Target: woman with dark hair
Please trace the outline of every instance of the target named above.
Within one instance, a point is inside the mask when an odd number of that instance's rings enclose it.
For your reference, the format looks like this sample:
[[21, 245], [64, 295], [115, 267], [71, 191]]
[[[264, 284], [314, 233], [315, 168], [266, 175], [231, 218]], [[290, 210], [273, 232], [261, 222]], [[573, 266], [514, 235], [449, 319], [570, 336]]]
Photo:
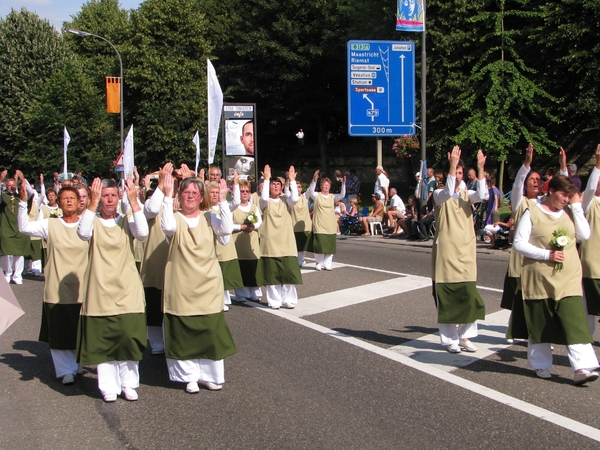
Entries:
[[105, 402], [114, 402], [122, 391], [127, 400], [132, 401], [139, 399], [135, 389], [139, 387], [139, 364], [147, 342], [144, 291], [133, 257], [133, 239], [144, 240], [148, 235], [148, 226], [137, 200], [137, 189], [132, 180], [126, 180], [126, 191], [133, 214], [129, 217], [118, 214], [119, 190], [114, 180], [96, 178], [90, 188], [91, 200], [79, 223], [77, 233], [79, 237], [90, 244], [89, 260], [85, 277], [85, 296], [82, 304], [77, 351], [78, 363], [85, 365], [97, 364], [98, 385]]
[[215, 235], [220, 244], [228, 245], [233, 228], [233, 218], [226, 198], [228, 190], [225, 180], [221, 179], [219, 186], [219, 215], [209, 212], [208, 196], [205, 192], [205, 184], [197, 178], [187, 178], [182, 181], [179, 188], [180, 212], [174, 213], [172, 196], [174, 188], [173, 176], [166, 173], [164, 183], [165, 192], [161, 222], [161, 226], [169, 241], [169, 245], [163, 293], [165, 350], [170, 381], [187, 383], [185, 391], [191, 394], [199, 392], [199, 383], [211, 390], [221, 390], [224, 383], [224, 358], [237, 352], [224, 316], [224, 282], [214, 246]]
[[476, 259], [476, 240], [472, 218], [472, 204], [481, 202], [486, 196], [484, 173], [484, 167], [486, 158], [480, 150], [477, 155], [478, 182], [476, 191], [467, 190], [463, 180], [464, 164], [460, 158], [461, 150], [455, 145], [448, 157], [445, 187], [434, 191], [436, 233], [434, 239], [432, 255], [432, 275], [433, 293], [438, 311], [438, 320], [441, 344], [445, 346], [450, 353], [458, 353], [462, 351], [473, 352], [478, 350], [468, 339], [477, 336], [477, 319], [485, 319], [485, 307], [476, 287], [477, 272]]
[[311, 183], [307, 191], [307, 196], [313, 200], [314, 204], [313, 209], [312, 230], [313, 248], [317, 271], [324, 270], [331, 271], [333, 256], [336, 252], [336, 236], [338, 228], [335, 212], [335, 203], [341, 201], [345, 196], [345, 176], [342, 180], [340, 194], [330, 194], [331, 184], [330, 178], [322, 178], [320, 181], [320, 192], [315, 192], [316, 183], [319, 178], [320, 171], [316, 169]]
[[528, 363], [539, 378], [551, 378], [552, 355], [551, 344], [562, 344], [567, 346], [567, 353], [574, 372], [574, 383], [578, 385], [593, 381], [600, 375], [592, 370], [598, 368], [598, 360], [591, 345], [592, 337], [588, 327], [581, 286], [582, 270], [576, 247], [576, 240], [587, 240], [590, 235], [590, 228], [584, 216], [580, 195], [576, 187], [568, 177], [559, 175], [552, 178], [548, 187], [548, 194], [541, 203], [531, 205], [523, 214], [516, 230], [513, 248], [524, 256], [521, 277], [521, 281], [525, 320], [528, 332]]
[[58, 204], [62, 215], [54, 218], [45, 218], [39, 221], [29, 221], [27, 213], [27, 203], [26, 180], [23, 180], [21, 187], [18, 217], [18, 226], [21, 233], [43, 239], [47, 244], [47, 263], [44, 269], [45, 280], [41, 328], [38, 340], [49, 343], [57, 379], [62, 377], [62, 383], [68, 385], [74, 383], [74, 377], [80, 371], [76, 359], [77, 331], [84, 288], [84, 276], [88, 261], [88, 242], [77, 238], [77, 229], [79, 221], [77, 214], [79, 195], [76, 189], [69, 187], [62, 188], [58, 196]]

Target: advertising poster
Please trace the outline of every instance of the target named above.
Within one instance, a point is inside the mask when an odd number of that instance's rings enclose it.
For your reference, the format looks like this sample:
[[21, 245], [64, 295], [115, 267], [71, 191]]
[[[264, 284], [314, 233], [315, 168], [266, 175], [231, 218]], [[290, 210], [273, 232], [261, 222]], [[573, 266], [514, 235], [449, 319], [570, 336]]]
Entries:
[[241, 179], [245, 179], [256, 180], [256, 167], [255, 163], [256, 153], [256, 123], [255, 104], [229, 104], [224, 104], [224, 150], [225, 172], [230, 180], [233, 176], [233, 170], [236, 170]]

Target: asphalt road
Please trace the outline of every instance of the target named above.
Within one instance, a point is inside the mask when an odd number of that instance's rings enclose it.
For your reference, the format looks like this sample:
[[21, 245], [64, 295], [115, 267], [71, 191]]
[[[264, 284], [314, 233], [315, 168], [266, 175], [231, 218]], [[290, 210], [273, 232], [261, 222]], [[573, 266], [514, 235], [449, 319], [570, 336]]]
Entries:
[[13, 289], [26, 313], [0, 337], [0, 449], [111, 448], [303, 449], [456, 448], [596, 448], [600, 445], [599, 382], [575, 388], [564, 347], [556, 346], [552, 380], [539, 380], [527, 366], [525, 344], [509, 345], [503, 339], [507, 316], [499, 308], [500, 291], [508, 260], [507, 252], [480, 249], [478, 255], [480, 292], [486, 304], [486, 321], [480, 324], [480, 336], [473, 340], [481, 350], [473, 354], [450, 355], [439, 344], [430, 283], [430, 243], [409, 245], [407, 242], [376, 237], [340, 237], [333, 272], [316, 272], [311, 261], [304, 269], [298, 309], [274, 311], [255, 305], [234, 305], [226, 315], [239, 352], [225, 361], [227, 383], [221, 392], [203, 390], [197, 395], [186, 394], [181, 384], [169, 382], [164, 357], [147, 354], [140, 365], [141, 383], [138, 402], [104, 403], [97, 388], [95, 366], [87, 367], [73, 386], [64, 386], [56, 379], [47, 345], [38, 341], [43, 280], [30, 278]]

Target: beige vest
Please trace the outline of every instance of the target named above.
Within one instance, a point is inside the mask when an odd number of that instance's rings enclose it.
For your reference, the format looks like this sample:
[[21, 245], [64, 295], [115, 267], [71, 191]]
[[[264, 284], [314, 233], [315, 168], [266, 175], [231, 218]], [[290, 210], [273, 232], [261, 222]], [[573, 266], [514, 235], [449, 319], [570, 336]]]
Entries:
[[90, 242], [89, 261], [85, 277], [86, 294], [81, 313], [88, 316], [109, 316], [130, 313], [143, 313], [145, 309], [145, 300], [141, 280], [136, 268], [133, 253], [132, 242], [133, 238], [130, 233], [127, 217], [121, 216], [114, 227], [105, 227], [98, 217], [94, 217], [94, 231]]
[[331, 234], [335, 235], [337, 231], [334, 195], [330, 193], [326, 198], [322, 193], [317, 193], [313, 209], [313, 233], [318, 234]]
[[292, 207], [288, 209], [292, 219], [293, 229], [294, 232], [307, 232], [312, 230], [312, 222], [308, 205], [308, 201], [304, 195], [300, 195], [299, 200]]
[[149, 234], [140, 270], [142, 281], [144, 287], [152, 287], [161, 290], [163, 289], [164, 275], [168, 253], [169, 245], [166, 241], [165, 235], [161, 227], [161, 220], [162, 210], [157, 217], [148, 220]]
[[476, 238], [473, 223], [472, 208], [468, 198], [468, 190], [462, 189], [458, 199], [451, 198], [435, 209], [436, 234], [434, 240], [432, 255], [432, 273], [434, 282], [441, 283], [475, 282], [477, 278], [476, 253]]
[[[256, 260], [260, 258], [260, 248], [258, 232], [256, 230], [249, 233], [245, 232], [237, 232], [231, 236], [234, 243], [239, 260]], [[249, 212], [244, 212], [238, 208], [233, 211], [233, 220], [235, 224], [244, 224], [248, 216], [252, 213], [258, 214], [259, 209], [258, 205], [251, 205], [251, 208]]]
[[261, 226], [261, 234], [260, 245], [261, 257], [283, 257], [290, 256], [297, 257], [297, 252], [291, 217], [287, 209], [286, 203], [284, 199], [277, 201], [270, 199], [268, 204], [263, 211], [263, 223]]
[[600, 255], [595, 254], [595, 252], [600, 250], [600, 201], [596, 198], [594, 198], [586, 216], [591, 228], [591, 235], [589, 239], [582, 242], [580, 246], [580, 254], [582, 265], [583, 277], [595, 279], [600, 279]]
[[199, 225], [191, 229], [181, 214], [175, 214], [177, 229], [174, 235], [170, 238], [170, 242], [167, 262], [165, 270], [165, 280], [163, 292], [163, 304], [165, 313], [181, 316], [203, 315], [219, 313], [223, 310], [224, 300], [223, 294], [224, 286], [220, 267], [216, 257], [213, 233], [210, 223], [210, 212], [205, 212], [200, 216]]
[[[217, 257], [218, 261], [222, 262], [231, 261], [237, 259], [237, 254], [235, 245], [231, 237], [227, 245], [222, 245], [218, 240], [216, 235], [214, 235], [214, 243]], [[217, 209], [211, 208], [210, 212], [216, 216], [220, 216], [220, 210], [217, 206]]]
[[[34, 222], [38, 220], [39, 216], [39, 210], [36, 203], [35, 202], [31, 202], [28, 217], [29, 222]], [[40, 237], [30, 236], [30, 239], [33, 241], [41, 240], [41, 238]]]
[[61, 216], [63, 211], [59, 208], [51, 208], [47, 205], [42, 205], [41, 208], [40, 208], [44, 215], [44, 218], [50, 218], [53, 211], [54, 211], [56, 216]]
[[[513, 250], [512, 250], [509, 257], [508, 276], [515, 278], [520, 278], [523, 261], [523, 255]], [[513, 211], [514, 227], [516, 230], [518, 222], [521, 218], [525, 210], [529, 209], [530, 207], [535, 205], [536, 201], [531, 201], [524, 197], [516, 211]]]
[[77, 236], [77, 226], [68, 227], [59, 219], [48, 219], [47, 261], [44, 271], [45, 277], [44, 302], [52, 304], [67, 304], [82, 303], [85, 293], [85, 285], [84, 281], [88, 260], [89, 241], [84, 241]]
[[566, 207], [562, 216], [558, 219], [544, 213], [537, 205], [529, 208], [532, 225], [532, 231], [529, 242], [539, 248], [550, 250], [554, 249], [550, 244], [554, 230], [567, 230], [571, 241], [564, 250], [565, 257], [563, 270], [555, 271], [555, 263], [551, 261], [541, 261], [524, 257], [521, 279], [524, 300], [551, 299], [558, 300], [570, 296], [582, 296], [582, 289], [581, 284], [582, 274], [581, 263], [577, 254], [575, 238], [575, 228], [570, 208]]

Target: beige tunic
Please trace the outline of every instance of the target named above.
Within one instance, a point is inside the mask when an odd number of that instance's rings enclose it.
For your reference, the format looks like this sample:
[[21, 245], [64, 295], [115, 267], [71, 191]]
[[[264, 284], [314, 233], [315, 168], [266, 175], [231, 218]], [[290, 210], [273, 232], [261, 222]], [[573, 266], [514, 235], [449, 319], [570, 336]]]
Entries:
[[51, 208], [47, 205], [42, 205], [41, 208], [40, 208], [44, 215], [44, 218], [50, 218], [53, 211], [55, 216], [61, 216], [63, 211], [59, 208]]
[[328, 196], [318, 193], [315, 200], [313, 211], [313, 233], [318, 234], [323, 234], [336, 235], [337, 229], [335, 211], [335, 199], [333, 194], [329, 194]]
[[[233, 234], [232, 236], [237, 254], [239, 260], [256, 260], [260, 258], [260, 247], [258, 233], [256, 230], [249, 233], [241, 231]], [[238, 208], [233, 211], [233, 220], [235, 224], [243, 224], [246, 222], [246, 218], [252, 213], [258, 214], [259, 209], [258, 205], [253, 204], [249, 212], [245, 212]]]
[[300, 195], [297, 203], [291, 208], [289, 210], [292, 220], [294, 232], [307, 232], [312, 230], [312, 221], [310, 217], [310, 213], [308, 205], [308, 201], [304, 195]]
[[77, 226], [71, 227], [66, 226], [60, 219], [48, 219], [47, 263], [44, 269], [45, 278], [44, 297], [44, 302], [52, 304], [67, 304], [82, 303], [85, 293], [86, 285], [84, 281], [88, 260], [89, 241], [82, 241], [77, 234]]
[[261, 227], [261, 236], [260, 243], [261, 257], [286, 257], [288, 256], [297, 257], [297, 252], [291, 217], [287, 210], [287, 206], [284, 200], [275, 201], [271, 198], [268, 204], [263, 211], [263, 223]]
[[[217, 236], [214, 236], [214, 243], [217, 257], [218, 261], [223, 262], [230, 261], [234, 260], [238, 258], [235, 245], [232, 238], [225, 246], [218, 241]], [[211, 208], [210, 212], [215, 215], [220, 216], [220, 210], [218, 206], [215, 208]]]
[[595, 197], [586, 215], [588, 221], [592, 232], [589, 239], [582, 242], [580, 246], [580, 252], [583, 275], [584, 278], [600, 279], [600, 255], [594, 253], [600, 251], [600, 203]]
[[581, 284], [582, 274], [581, 264], [576, 249], [575, 228], [570, 208], [566, 207], [563, 214], [558, 219], [541, 211], [539, 207], [533, 206], [529, 209], [532, 225], [532, 230], [529, 242], [536, 247], [551, 250], [555, 249], [550, 244], [554, 231], [566, 230], [571, 241], [564, 249], [564, 269], [560, 271], [555, 271], [555, 262], [543, 260], [536, 260], [524, 257], [521, 278], [523, 298], [527, 300], [552, 299], [557, 301], [563, 298], [571, 296], [582, 296], [582, 288]]
[[[28, 218], [30, 222], [33, 222], [38, 220], [39, 214], [39, 210], [35, 202], [31, 202], [30, 209], [28, 214]], [[40, 239], [42, 238], [34, 236], [29, 236], [32, 241], [42, 240]]]
[[[511, 251], [509, 259], [508, 274], [509, 277], [518, 278], [520, 277], [523, 260], [523, 255], [515, 251]], [[530, 202], [530, 200], [524, 197], [516, 211], [513, 211], [514, 225], [515, 229], [525, 210], [536, 204], [534, 202]]]
[[476, 282], [477, 277], [476, 254], [476, 238], [473, 226], [472, 209], [468, 196], [468, 190], [462, 189], [458, 199], [452, 197], [435, 209], [436, 234], [434, 240], [432, 259], [432, 271], [434, 283], [442, 283]]
[[85, 277], [86, 293], [82, 308], [81, 314], [88, 316], [109, 316], [130, 313], [145, 313], [144, 293], [140, 277], [135, 266], [132, 244], [133, 238], [129, 230], [128, 220], [126, 216], [120, 216], [115, 227], [105, 227], [98, 217], [94, 217], [94, 231], [90, 241], [89, 262]]
[[141, 277], [144, 287], [151, 287], [162, 290], [163, 288], [165, 268], [169, 249], [169, 244], [166, 242], [165, 235], [160, 225], [161, 221], [162, 210], [157, 217], [147, 220], [149, 228], [149, 235], [146, 241], [147, 242], [140, 270]]
[[224, 302], [223, 292], [224, 286], [220, 267], [216, 256], [213, 233], [210, 223], [210, 212], [205, 212], [200, 217], [198, 226], [190, 228], [182, 215], [178, 213], [174, 215], [177, 225], [176, 233], [171, 237], [165, 273], [165, 283], [163, 291], [163, 304], [165, 313], [181, 316], [186, 316], [216, 314], [223, 310]]

